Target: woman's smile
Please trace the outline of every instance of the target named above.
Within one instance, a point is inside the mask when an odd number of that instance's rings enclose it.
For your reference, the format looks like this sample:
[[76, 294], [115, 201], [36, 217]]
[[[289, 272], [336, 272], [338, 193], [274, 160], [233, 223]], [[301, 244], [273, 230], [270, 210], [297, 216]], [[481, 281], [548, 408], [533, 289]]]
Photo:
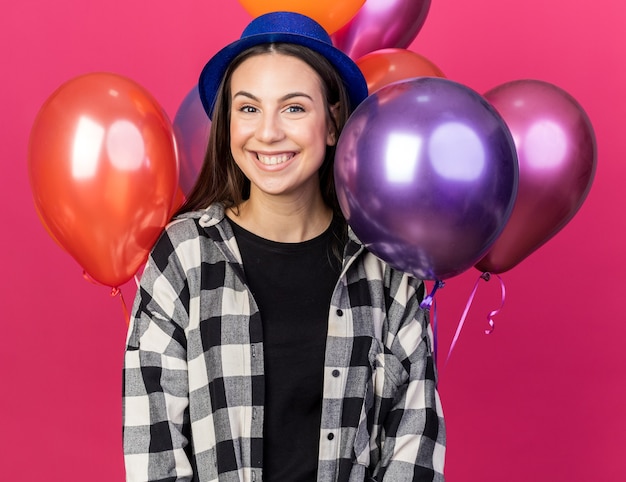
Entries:
[[292, 152], [290, 153], [264, 154], [257, 151], [257, 160], [262, 164], [266, 166], [273, 166], [283, 164], [285, 163], [294, 157], [295, 153]]

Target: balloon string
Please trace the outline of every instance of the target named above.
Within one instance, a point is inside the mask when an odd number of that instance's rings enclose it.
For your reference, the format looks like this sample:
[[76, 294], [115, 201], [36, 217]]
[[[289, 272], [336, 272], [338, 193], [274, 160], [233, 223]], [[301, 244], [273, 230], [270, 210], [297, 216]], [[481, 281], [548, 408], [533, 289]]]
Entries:
[[436, 280], [434, 285], [429, 295], [424, 298], [420, 304], [420, 308], [426, 310], [430, 311], [432, 305], [433, 311], [433, 321], [432, 325], [433, 329], [433, 355], [435, 363], [437, 363], [438, 341], [438, 321], [437, 316], [436, 301], [434, 297], [438, 289], [444, 287], [445, 283], [440, 280]]
[[[119, 287], [112, 287], [110, 293], [111, 297], [115, 297], [119, 294], [121, 302], [125, 320], [127, 326], [129, 325], [130, 321], [129, 313], [121, 290]], [[98, 282], [94, 279], [83, 269], [83, 278], [92, 284], [100, 286], [108, 286]]]
[[420, 308], [424, 309], [429, 310], [433, 302], [433, 301], [435, 294], [439, 288], [441, 288], [445, 286], [444, 282], [440, 280], [436, 280], [434, 285], [429, 295], [424, 298], [420, 304]]
[[[495, 276], [497, 277], [500, 283], [501, 291], [501, 303], [499, 307], [495, 310], [491, 311], [487, 316], [488, 322], [490, 326], [489, 328], [485, 330], [485, 334], [491, 334], [495, 328], [495, 324], [492, 318], [498, 314], [502, 309], [504, 305], [506, 297], [506, 290], [505, 285], [501, 277], [496, 274]], [[486, 281], [489, 281], [491, 274], [489, 273], [482, 273], [487, 276], [485, 276]]]
[[437, 304], [434, 298], [432, 303], [433, 307], [433, 346], [433, 354], [435, 366], [437, 365], [438, 351], [438, 323], [437, 308]]
[[129, 311], [128, 311], [122, 291], [118, 288], [112, 288], [111, 295], [113, 297], [117, 296], [119, 294], [125, 321], [126, 322], [126, 326], [128, 327], [130, 323], [130, 318]]
[[[487, 282], [491, 279], [491, 273], [483, 272], [476, 281], [456, 330], [455, 334], [452, 341], [444, 365], [445, 369], [459, 338], [470, 308], [472, 304], [478, 288], [481, 279]], [[498, 314], [503, 307], [505, 300], [506, 293], [504, 283], [500, 276], [496, 274], [496, 276], [500, 282], [501, 288], [501, 303], [499, 308], [490, 312], [487, 316], [489, 327], [490, 328], [485, 330], [485, 334], [491, 334], [495, 328], [495, 324], [493, 320], [493, 317]]]

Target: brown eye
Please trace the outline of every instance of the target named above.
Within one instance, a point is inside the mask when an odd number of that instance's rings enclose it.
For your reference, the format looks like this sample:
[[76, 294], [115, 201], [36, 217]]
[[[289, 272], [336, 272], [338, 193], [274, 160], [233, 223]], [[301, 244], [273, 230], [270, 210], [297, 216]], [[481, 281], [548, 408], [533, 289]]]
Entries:
[[239, 108], [240, 113], [241, 112], [246, 113], [252, 113], [257, 112], [257, 109], [254, 107], [249, 105], [245, 105]]

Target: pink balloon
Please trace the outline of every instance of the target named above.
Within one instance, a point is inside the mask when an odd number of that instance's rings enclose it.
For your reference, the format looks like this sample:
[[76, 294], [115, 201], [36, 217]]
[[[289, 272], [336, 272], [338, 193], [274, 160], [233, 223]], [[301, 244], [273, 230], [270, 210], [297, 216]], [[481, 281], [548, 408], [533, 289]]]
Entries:
[[431, 0], [367, 0], [350, 22], [333, 34], [332, 38], [334, 45], [355, 60], [368, 53], [377, 50], [388, 48], [406, 48], [413, 42], [424, 23], [430, 7]]
[[545, 243], [566, 225], [580, 208], [590, 189], [595, 174], [597, 152], [595, 136], [590, 120], [578, 102], [561, 88], [546, 82], [535, 80], [519, 80], [503, 84], [487, 92], [484, 96], [501, 114], [512, 133], [518, 154], [519, 170], [519, 180], [518, 193], [511, 216], [500, 235], [485, 256], [476, 264], [476, 268], [484, 272], [500, 273], [509, 270]]
[[185, 97], [178, 109], [173, 122], [173, 127], [179, 153], [180, 173], [180, 187], [185, 195], [189, 194], [195, 183], [203, 163], [208, 141], [210, 129], [210, 120], [203, 108], [200, 99], [197, 86], [195, 86]]

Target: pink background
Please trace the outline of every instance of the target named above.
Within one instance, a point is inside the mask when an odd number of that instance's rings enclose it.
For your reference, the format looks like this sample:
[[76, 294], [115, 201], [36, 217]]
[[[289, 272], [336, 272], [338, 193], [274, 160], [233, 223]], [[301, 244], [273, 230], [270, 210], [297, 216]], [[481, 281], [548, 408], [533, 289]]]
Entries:
[[[593, 189], [579, 213], [554, 239], [503, 276], [508, 295], [493, 335], [485, 336], [486, 314], [500, 303], [498, 282], [481, 283], [463, 333], [448, 365], [441, 372], [440, 386], [448, 425], [448, 481], [626, 481], [626, 369], [624, 291], [626, 228], [625, 216], [626, 138], [623, 125], [626, 116], [625, 5], [622, 0], [571, 1], [433, 0], [428, 19], [411, 48], [436, 63], [448, 77], [481, 92], [513, 79], [532, 78], [553, 82], [573, 95], [585, 108], [594, 126], [598, 143], [598, 167]], [[27, 176], [26, 152], [30, 128], [40, 106], [59, 85], [75, 76], [92, 71], [111, 71], [138, 81], [159, 100], [171, 118], [194, 82], [205, 60], [222, 45], [238, 36], [250, 17], [235, 0], [138, 1], [21, 0], [5, 3], [0, 19], [2, 132], [0, 190], [3, 248], [1, 255], [0, 305], [3, 312], [0, 345], [1, 479], [6, 480], [87, 480], [91, 482], [123, 480], [120, 395], [125, 326], [120, 300], [109, 296], [110, 289], [85, 282], [78, 264], [53, 242], [36, 217]], [[437, 296], [441, 362], [478, 274], [474, 269], [449, 281]], [[129, 305], [135, 290], [132, 281], [121, 288]]]

